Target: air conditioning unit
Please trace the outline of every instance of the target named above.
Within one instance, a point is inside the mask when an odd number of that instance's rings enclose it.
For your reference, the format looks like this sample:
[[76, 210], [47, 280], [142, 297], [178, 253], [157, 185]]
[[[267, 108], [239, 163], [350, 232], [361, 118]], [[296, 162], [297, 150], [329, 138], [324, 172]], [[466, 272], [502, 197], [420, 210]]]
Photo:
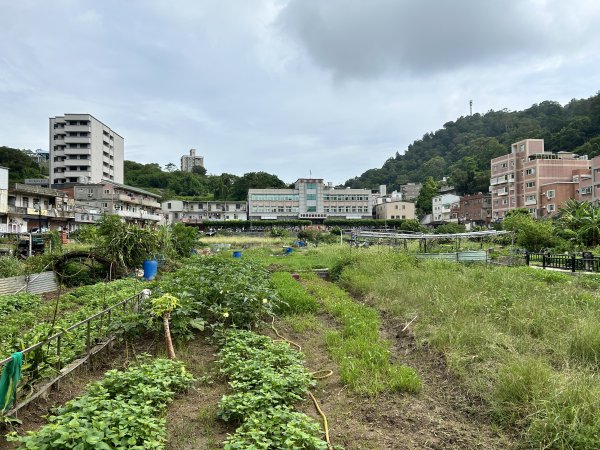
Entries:
[[88, 198], [92, 198], [93, 196], [93, 194], [92, 193], [88, 193], [87, 196]]

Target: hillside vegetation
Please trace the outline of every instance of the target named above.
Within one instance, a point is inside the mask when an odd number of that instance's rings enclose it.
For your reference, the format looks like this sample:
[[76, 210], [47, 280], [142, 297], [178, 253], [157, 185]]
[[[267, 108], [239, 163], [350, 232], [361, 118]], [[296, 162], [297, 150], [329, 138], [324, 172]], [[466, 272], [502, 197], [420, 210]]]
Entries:
[[551, 151], [571, 151], [591, 157], [600, 155], [600, 93], [587, 99], [573, 100], [564, 106], [552, 101], [545, 101], [522, 111], [490, 111], [484, 114], [475, 114], [446, 123], [441, 130], [431, 133], [426, 133], [423, 138], [415, 141], [402, 154], [398, 153], [386, 161], [381, 169], [369, 169], [361, 175], [347, 181], [346, 186], [361, 188], [375, 188], [383, 183], [393, 190], [408, 182], [423, 182], [428, 176], [438, 180], [445, 176], [450, 176], [450, 182], [456, 186], [460, 194], [482, 192], [488, 190], [490, 159], [508, 153], [510, 144], [526, 138], [540, 138], [545, 140], [545, 149]]
[[41, 178], [47, 175], [47, 171], [44, 171], [26, 152], [22, 150], [4, 146], [0, 146], [0, 166], [5, 167], [9, 169], [9, 182], [22, 182], [26, 178]]

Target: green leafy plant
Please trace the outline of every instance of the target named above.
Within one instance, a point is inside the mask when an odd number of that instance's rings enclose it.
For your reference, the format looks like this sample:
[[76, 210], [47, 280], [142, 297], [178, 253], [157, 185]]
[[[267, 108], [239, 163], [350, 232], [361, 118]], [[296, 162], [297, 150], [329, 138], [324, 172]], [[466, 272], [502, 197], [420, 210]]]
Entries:
[[163, 449], [166, 441], [164, 410], [177, 392], [183, 392], [191, 386], [193, 378], [185, 369], [182, 363], [170, 360], [158, 359], [123, 371], [109, 370], [101, 380], [88, 386], [86, 393], [58, 408], [48, 419], [49, 423], [37, 431], [28, 433], [24, 436], [10, 435], [8, 439], [21, 443], [21, 449], [99, 450], [124, 449]]

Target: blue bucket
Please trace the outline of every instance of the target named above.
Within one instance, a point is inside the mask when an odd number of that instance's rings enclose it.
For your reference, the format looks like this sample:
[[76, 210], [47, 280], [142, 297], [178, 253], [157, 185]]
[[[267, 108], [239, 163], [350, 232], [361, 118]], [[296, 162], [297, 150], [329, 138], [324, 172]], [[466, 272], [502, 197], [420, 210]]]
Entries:
[[234, 251], [233, 253], [233, 257], [236, 258], [241, 258], [242, 256], [242, 252], [240, 251]]
[[288, 254], [292, 253], [293, 250], [292, 247], [285, 247], [284, 250], [284, 254]]
[[143, 263], [144, 276], [144, 280], [148, 281], [152, 280], [156, 277], [158, 268], [158, 262], [155, 260], [144, 260]]

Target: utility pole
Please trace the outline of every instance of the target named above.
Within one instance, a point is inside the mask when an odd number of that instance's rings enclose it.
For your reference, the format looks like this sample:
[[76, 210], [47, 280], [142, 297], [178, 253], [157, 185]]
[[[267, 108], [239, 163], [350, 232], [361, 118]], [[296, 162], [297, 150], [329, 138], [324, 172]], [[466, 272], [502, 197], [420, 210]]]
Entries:
[[472, 110], [473, 100], [469, 100], [470, 114], [471, 117], [472, 115]]

